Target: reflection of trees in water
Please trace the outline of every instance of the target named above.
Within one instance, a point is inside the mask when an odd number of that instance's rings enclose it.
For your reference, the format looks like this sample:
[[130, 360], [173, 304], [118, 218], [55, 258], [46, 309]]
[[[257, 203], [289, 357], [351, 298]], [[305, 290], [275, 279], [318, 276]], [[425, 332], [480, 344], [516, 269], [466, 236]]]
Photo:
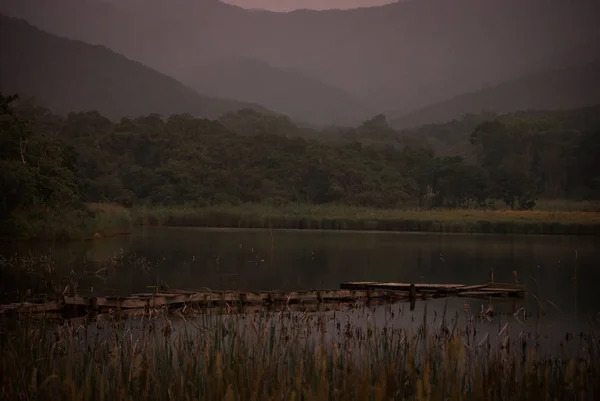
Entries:
[[8, 303], [43, 298], [54, 298], [59, 294], [64, 283], [65, 279], [56, 273], [56, 265], [53, 259], [46, 255], [35, 256], [30, 254], [26, 255], [15, 254], [7, 256], [0, 255], [0, 303]]
[[[132, 235], [82, 243], [54, 245], [51, 250], [57, 273], [65, 277], [73, 270], [80, 279], [80, 291], [116, 295], [150, 291], [148, 287], [163, 283], [172, 288], [200, 289], [263, 290], [280, 290], [338, 288], [341, 281], [380, 281], [478, 284], [487, 281], [489, 269], [494, 268], [496, 281], [510, 282], [513, 270], [518, 271], [519, 279], [537, 296], [555, 303], [566, 316], [600, 311], [599, 301], [595, 295], [595, 285], [600, 279], [596, 266], [600, 260], [594, 239], [577, 237], [413, 234], [320, 231], [214, 230], [175, 228], [154, 228], [135, 231]], [[576, 265], [578, 278], [576, 291], [572, 279]], [[38, 252], [48, 252], [49, 246], [43, 246]], [[531, 297], [533, 312], [536, 301]], [[574, 258], [578, 249], [578, 261]], [[96, 274], [102, 267], [107, 269]]]

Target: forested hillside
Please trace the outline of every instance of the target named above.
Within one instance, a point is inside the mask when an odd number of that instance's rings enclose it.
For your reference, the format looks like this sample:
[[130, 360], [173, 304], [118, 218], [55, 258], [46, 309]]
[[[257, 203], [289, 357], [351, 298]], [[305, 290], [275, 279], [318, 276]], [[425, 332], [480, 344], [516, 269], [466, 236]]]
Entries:
[[112, 119], [151, 113], [169, 114], [186, 112], [199, 117], [216, 118], [225, 113], [243, 108], [255, 108], [266, 112], [264, 107], [238, 101], [202, 96], [174, 79], [128, 59], [102, 46], [93, 46], [82, 42], [65, 39], [42, 31], [24, 21], [6, 17], [0, 15], [0, 90], [9, 93], [19, 92], [23, 97], [35, 97], [38, 101], [56, 112], [66, 114], [72, 111], [95, 110]]
[[400, 132], [402, 137], [413, 143], [425, 141], [436, 150], [437, 154], [450, 156], [459, 155], [469, 159], [473, 156], [470, 136], [479, 124], [491, 120], [497, 120], [509, 125], [517, 125], [523, 122], [528, 122], [538, 126], [533, 128], [533, 132], [543, 132], [549, 129], [580, 133], [600, 130], [600, 105], [575, 109], [555, 110], [533, 110], [502, 114], [490, 112], [472, 113], [465, 114], [462, 118], [452, 120], [441, 123], [430, 123], [411, 128], [393, 132]]
[[[224, 116], [222, 120], [197, 119], [187, 114], [176, 114], [163, 119], [157, 115], [146, 115], [114, 123], [96, 112], [71, 113], [64, 119], [30, 103], [2, 97], [1, 125], [1, 217], [17, 228], [33, 216], [59, 216], [63, 210], [76, 210], [82, 202], [106, 201], [124, 204], [205, 205], [251, 203], [285, 204], [290, 203], [363, 205], [377, 208], [490, 207], [489, 200], [500, 199], [513, 209], [533, 209], [537, 198], [597, 199], [600, 195], [600, 170], [597, 159], [600, 149], [600, 132], [589, 110], [500, 117], [479, 122], [468, 136], [471, 163], [460, 156], [437, 156], [429, 148], [405, 146], [411, 139], [390, 129], [383, 116], [379, 116], [324, 142], [308, 138], [326, 134], [295, 126], [290, 120], [258, 114], [250, 110]], [[379, 129], [383, 133], [376, 142], [370, 140]], [[361, 134], [369, 141], [361, 144]]]

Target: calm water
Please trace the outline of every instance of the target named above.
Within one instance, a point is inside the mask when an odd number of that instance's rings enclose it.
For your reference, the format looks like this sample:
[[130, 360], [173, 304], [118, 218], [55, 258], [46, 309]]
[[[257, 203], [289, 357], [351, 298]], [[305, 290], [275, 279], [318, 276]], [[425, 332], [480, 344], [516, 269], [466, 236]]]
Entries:
[[[555, 305], [545, 304], [548, 312], [561, 322], [571, 327], [600, 325], [600, 298], [597, 294], [600, 277], [600, 253], [597, 249], [598, 238], [588, 237], [469, 235], [319, 231], [286, 231], [174, 228], [147, 228], [134, 231], [133, 235], [83, 243], [49, 245], [13, 244], [0, 250], [5, 256], [13, 253], [51, 254], [58, 272], [64, 277], [73, 274], [79, 278], [80, 292], [119, 295], [148, 291], [148, 287], [162, 283], [172, 288], [250, 290], [338, 288], [342, 281], [381, 281], [478, 284], [487, 281], [489, 269], [493, 267], [497, 281], [511, 281], [511, 271], [516, 270], [520, 279], [539, 300], [532, 295], [516, 303], [510, 301], [500, 302], [498, 308], [509, 312], [524, 305], [530, 311], [538, 311], [540, 301], [549, 300]], [[463, 310], [464, 299], [449, 300], [450, 310]], [[22, 278], [5, 275], [3, 291]], [[478, 311], [484, 300], [467, 301]], [[434, 300], [431, 307], [443, 307], [444, 300]]]

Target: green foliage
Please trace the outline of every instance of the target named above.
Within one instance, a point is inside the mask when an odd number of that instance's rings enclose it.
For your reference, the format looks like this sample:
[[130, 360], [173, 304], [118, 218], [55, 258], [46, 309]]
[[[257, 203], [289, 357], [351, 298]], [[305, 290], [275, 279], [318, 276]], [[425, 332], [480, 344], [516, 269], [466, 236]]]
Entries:
[[1, 108], [0, 123], [0, 167], [0, 184], [2, 188], [0, 199], [0, 217], [9, 224], [6, 231], [10, 232], [16, 228], [15, 216], [34, 215], [41, 212], [52, 216], [56, 211], [75, 207], [77, 203], [75, 176], [69, 165], [70, 161], [66, 148], [62, 144], [53, 134], [33, 131], [29, 122], [16, 115], [12, 109], [12, 104], [17, 98], [13, 96], [6, 98], [0, 95]]
[[577, 129], [570, 127], [568, 121], [563, 122], [551, 115], [530, 118], [515, 117], [511, 119], [486, 121], [479, 124], [469, 138], [479, 165], [488, 172], [491, 182], [491, 197], [502, 199], [512, 208], [531, 209], [535, 206], [535, 198], [539, 196], [549, 199], [576, 197], [592, 199], [600, 195], [597, 184], [600, 166], [594, 156], [600, 148], [600, 138], [598, 125], [590, 124], [591, 128]]
[[[112, 122], [96, 112], [70, 113], [65, 119], [27, 102], [19, 103], [13, 111], [14, 98], [3, 102], [1, 149], [2, 214], [14, 224], [7, 232], [25, 228], [24, 221], [49, 221], [50, 216], [61, 216], [67, 211], [78, 211], [77, 227], [87, 218], [82, 202], [110, 202], [129, 207], [136, 205], [194, 206], [235, 205], [252, 203], [279, 206], [290, 204], [322, 205], [327, 204], [390, 209], [403, 208], [488, 208], [501, 199], [510, 209], [528, 210], [534, 208], [537, 199], [592, 199], [600, 195], [596, 156], [599, 146], [595, 126], [584, 119], [585, 113], [569, 120], [560, 114], [497, 116], [478, 122], [464, 138], [471, 148], [465, 156], [437, 156], [426, 144], [427, 138], [422, 138], [420, 144], [409, 137], [414, 133], [393, 131], [384, 116], [378, 115], [355, 128], [318, 130], [298, 126], [286, 117], [264, 115], [248, 109], [225, 115], [219, 120], [198, 119], [188, 114], [172, 115], [166, 119], [154, 114]], [[469, 124], [479, 121], [471, 117]]]
[[56, 135], [51, 129], [54, 122], [53, 116], [40, 109], [26, 109], [32, 113], [37, 112], [36, 118], [15, 113], [14, 103], [19, 99], [15, 96], [5, 97], [0, 94], [0, 218], [3, 222], [0, 232], [0, 236], [70, 238], [93, 234], [94, 228], [91, 223], [96, 222], [97, 216], [84, 208], [79, 192], [78, 169], [83, 165], [81, 155]]
[[470, 166], [464, 163], [462, 157], [448, 157], [442, 159], [438, 162], [434, 172], [433, 183], [432, 189], [436, 195], [434, 199], [434, 206], [438, 207], [453, 208], [462, 208], [479, 207], [484, 206], [485, 201], [489, 194], [488, 186], [486, 183], [486, 174], [485, 170], [476, 166]]

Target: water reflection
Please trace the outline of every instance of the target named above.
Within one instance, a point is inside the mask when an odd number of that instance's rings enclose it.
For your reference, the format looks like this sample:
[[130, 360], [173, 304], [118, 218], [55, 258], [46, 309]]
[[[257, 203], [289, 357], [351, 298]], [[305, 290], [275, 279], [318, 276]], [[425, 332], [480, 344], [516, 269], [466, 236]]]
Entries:
[[[600, 300], [595, 294], [599, 273], [600, 253], [596, 250], [597, 238], [591, 237], [466, 235], [315, 231], [285, 231], [180, 228], [146, 228], [135, 231], [132, 235], [91, 242], [48, 245], [15, 244], [5, 245], [2, 253], [51, 253], [58, 272], [64, 277], [75, 275], [79, 280], [79, 291], [86, 293], [123, 295], [147, 291], [149, 287], [159, 285], [182, 289], [281, 290], [338, 288], [341, 281], [384, 281], [475, 284], [487, 281], [489, 269], [494, 268], [496, 281], [510, 281], [512, 270], [517, 271], [521, 282], [526, 284], [531, 293], [522, 305], [532, 312], [542, 308], [547, 313], [559, 314], [566, 321], [589, 323], [600, 310]], [[463, 309], [464, 300], [452, 300], [453, 309]], [[473, 301], [474, 307], [479, 307], [480, 301]], [[2, 277], [4, 283], [12, 277]]]
[[[463, 300], [449, 298], [418, 302], [415, 310], [411, 311], [408, 302], [335, 308], [324, 304], [317, 308], [292, 308], [280, 306], [268, 311], [257, 308], [234, 308], [176, 311], [167, 314], [162, 312], [151, 315], [136, 313], [122, 319], [110, 314], [81, 317], [54, 323], [37, 321], [50, 338], [59, 338], [67, 333], [74, 334], [84, 346], [111, 341], [115, 333], [127, 333], [134, 340], [156, 340], [158, 344], [168, 339], [176, 346], [183, 337], [195, 342], [208, 336], [215, 336], [226, 345], [236, 337], [253, 344], [267, 337], [274, 342], [284, 344], [292, 339], [308, 344], [322, 343], [329, 349], [336, 344], [346, 344], [355, 350], [355, 356], [360, 357], [373, 351], [367, 344], [377, 345], [377, 338], [414, 338], [424, 336], [445, 337], [456, 334], [467, 348], [474, 350], [501, 349], [509, 343], [518, 350], [523, 346], [535, 350], [538, 357], [568, 357], [585, 354], [590, 340], [590, 326], [581, 322], [573, 322], [556, 313], [546, 317], [535, 313], [519, 314], [515, 316], [514, 310], [524, 302], [520, 300], [494, 302], [495, 313], [485, 316], [479, 313], [480, 301], [468, 300], [469, 310], [464, 309]], [[14, 331], [20, 325], [17, 321], [8, 321], [8, 326]], [[36, 321], [25, 321], [24, 325], [36, 327]]]

